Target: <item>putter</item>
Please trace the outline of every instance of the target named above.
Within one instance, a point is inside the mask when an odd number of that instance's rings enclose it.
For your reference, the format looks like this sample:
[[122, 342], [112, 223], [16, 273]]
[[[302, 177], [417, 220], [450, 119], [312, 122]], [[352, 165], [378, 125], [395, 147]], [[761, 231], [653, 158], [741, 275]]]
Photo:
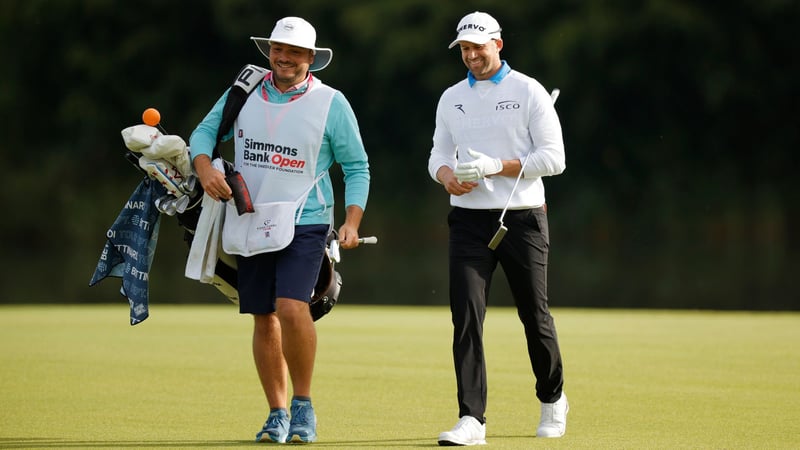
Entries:
[[495, 250], [504, 237], [508, 229], [502, 222], [502, 217], [500, 220], [500, 224], [499, 228], [489, 243], [488, 248], [492, 250]]
[[[506, 234], [508, 229], [504, 224], [503, 220], [509, 206], [512, 198], [517, 188], [523, 172], [531, 153], [528, 153], [522, 164], [514, 185], [507, 201], [501, 213], [499, 220], [499, 227], [498, 229], [488, 244], [488, 248], [492, 250], [496, 249]], [[551, 98], [554, 105], [560, 93], [560, 89], [556, 88], [551, 93]]]
[[488, 249], [495, 250], [504, 237], [508, 230], [508, 229], [504, 224], [503, 220], [511, 200], [521, 178], [522, 172], [530, 156], [529, 152], [522, 165], [518, 176], [507, 201], [501, 213], [499, 220], [499, 228], [490, 241], [488, 245]]

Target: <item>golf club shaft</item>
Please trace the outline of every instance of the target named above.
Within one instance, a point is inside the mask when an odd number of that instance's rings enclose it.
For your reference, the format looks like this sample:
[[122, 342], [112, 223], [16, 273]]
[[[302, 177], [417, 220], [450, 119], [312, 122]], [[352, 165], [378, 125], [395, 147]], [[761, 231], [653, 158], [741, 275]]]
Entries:
[[[524, 172], [524, 169], [527, 164], [529, 158], [531, 154], [529, 151], [522, 163], [514, 185], [507, 201], [504, 207], [499, 220], [502, 227], [503, 223], [503, 219], [509, 206], [515, 192], [518, 186], [520, 180]], [[551, 91], [551, 99], [554, 105], [560, 93], [560, 89], [556, 88]]]
[[[522, 163], [514, 185], [511, 192], [498, 220], [500, 225], [499, 228], [488, 245], [491, 250], [495, 250], [505, 235], [508, 229], [505, 226], [503, 220], [515, 192], [517, 188], [531, 153], [529, 152]], [[560, 89], [556, 88], [551, 91], [551, 99], [554, 105], [560, 93]]]

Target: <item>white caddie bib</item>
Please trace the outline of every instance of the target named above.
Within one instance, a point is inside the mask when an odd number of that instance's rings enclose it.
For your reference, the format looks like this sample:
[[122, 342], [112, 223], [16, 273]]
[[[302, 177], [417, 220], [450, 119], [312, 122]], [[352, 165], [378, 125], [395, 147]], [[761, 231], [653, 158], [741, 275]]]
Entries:
[[247, 256], [280, 250], [288, 246], [294, 236], [294, 229], [309, 193], [324, 174], [315, 174], [317, 161], [330, 106], [335, 91], [316, 79], [308, 91], [296, 100], [283, 104], [270, 103], [257, 93], [249, 96], [234, 125], [235, 139], [235, 167], [243, 176], [253, 197], [254, 212], [238, 216], [235, 205], [227, 202], [222, 237], [223, 248], [226, 253]]

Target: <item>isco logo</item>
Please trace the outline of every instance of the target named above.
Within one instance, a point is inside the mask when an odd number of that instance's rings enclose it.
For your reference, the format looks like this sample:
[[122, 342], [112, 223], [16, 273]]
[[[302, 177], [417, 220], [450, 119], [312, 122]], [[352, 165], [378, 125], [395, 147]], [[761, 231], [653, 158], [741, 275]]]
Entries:
[[505, 101], [501, 101], [496, 104], [496, 108], [494, 108], [498, 111], [505, 110], [515, 110], [520, 109], [520, 104], [515, 100], [507, 100]]

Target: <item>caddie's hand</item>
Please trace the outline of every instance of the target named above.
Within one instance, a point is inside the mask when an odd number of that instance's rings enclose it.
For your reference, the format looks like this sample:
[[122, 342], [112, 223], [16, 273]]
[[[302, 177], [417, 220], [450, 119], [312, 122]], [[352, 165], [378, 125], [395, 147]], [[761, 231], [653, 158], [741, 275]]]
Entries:
[[358, 231], [364, 212], [362, 208], [356, 205], [347, 205], [345, 221], [338, 229], [338, 240], [341, 249], [351, 249], [357, 247], [359, 244], [358, 240], [359, 236]]
[[205, 193], [215, 200], [220, 201], [228, 201], [232, 196], [231, 187], [227, 184], [224, 173], [218, 170], [212, 165], [209, 157], [205, 155], [198, 155], [194, 161], [194, 169]]
[[347, 224], [343, 224], [338, 231], [338, 238], [339, 244], [342, 249], [351, 249], [356, 247], [359, 245], [358, 241], [359, 237], [358, 232], [356, 228]]
[[478, 180], [487, 176], [493, 175], [502, 171], [503, 167], [502, 161], [497, 158], [492, 158], [480, 152], [468, 148], [467, 152], [475, 160], [465, 163], [458, 163], [455, 169], [454, 173], [459, 182], [474, 181]]

